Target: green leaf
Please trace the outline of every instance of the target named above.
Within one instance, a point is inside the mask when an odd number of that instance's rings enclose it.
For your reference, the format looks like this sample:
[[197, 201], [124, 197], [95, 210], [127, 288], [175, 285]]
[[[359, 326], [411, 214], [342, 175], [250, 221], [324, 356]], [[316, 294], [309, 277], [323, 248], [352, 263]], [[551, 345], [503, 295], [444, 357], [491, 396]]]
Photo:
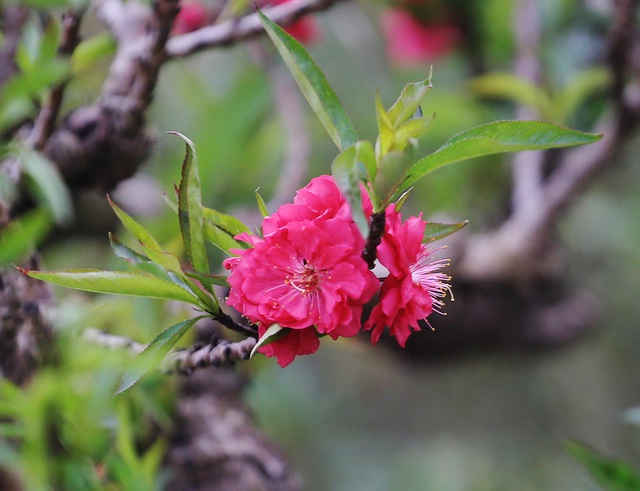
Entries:
[[94, 66], [101, 61], [114, 54], [117, 48], [117, 44], [112, 36], [108, 33], [102, 33], [80, 43], [73, 52], [71, 59], [71, 66], [73, 73], [77, 73], [90, 68]]
[[199, 320], [206, 316], [201, 316], [180, 322], [168, 328], [156, 337], [147, 347], [143, 352], [138, 355], [124, 373], [119, 387], [116, 393], [119, 394], [129, 389], [136, 383], [151, 369], [158, 365], [183, 334], [195, 324]]
[[229, 284], [226, 276], [221, 275], [203, 274], [198, 272], [192, 271], [185, 271], [186, 275], [197, 280], [202, 284], [210, 286], [215, 285], [224, 287], [229, 289]]
[[554, 99], [557, 106], [558, 117], [563, 122], [568, 120], [585, 101], [596, 93], [605, 91], [610, 86], [611, 80], [611, 73], [604, 66], [585, 70], [576, 75], [576, 77], [560, 91]]
[[402, 124], [396, 131], [392, 142], [390, 146], [390, 150], [395, 151], [403, 151], [411, 140], [417, 138], [423, 134], [429, 126], [433, 120], [433, 117], [423, 117], [412, 119]]
[[172, 271], [178, 274], [182, 273], [180, 262], [175, 256], [163, 250], [161, 246], [158, 242], [142, 225], [137, 222], [129, 215], [121, 209], [107, 196], [108, 202], [125, 228], [138, 240], [144, 251], [150, 260], [158, 264], [167, 270]]
[[374, 150], [370, 142], [365, 140], [363, 140], [356, 143], [357, 160], [364, 166], [364, 172], [362, 172], [361, 180], [372, 183], [375, 178], [377, 170], [377, 162]]
[[430, 69], [429, 77], [421, 82], [411, 83], [404, 87], [399, 98], [389, 110], [387, 114], [392, 126], [396, 129], [403, 123], [407, 121], [414, 116], [427, 93], [432, 88], [431, 79], [431, 71]]
[[640, 473], [630, 465], [619, 460], [611, 459], [604, 457], [583, 445], [576, 442], [567, 442], [565, 446], [569, 453], [575, 458], [582, 463], [594, 478], [606, 489], [610, 491], [637, 491], [640, 487]]
[[258, 10], [258, 14], [265, 30], [274, 43], [280, 54], [310, 105], [334, 142], [341, 150], [355, 143], [358, 139], [356, 132], [343, 107], [321, 71], [301, 44]]
[[423, 240], [425, 244], [439, 240], [456, 232], [468, 224], [468, 221], [467, 221], [450, 224], [435, 222], [427, 222], [425, 229]]
[[331, 165], [332, 174], [338, 187], [345, 197], [350, 206], [352, 217], [363, 237], [366, 237], [368, 230], [368, 223], [363, 211], [360, 184], [360, 180], [358, 176], [358, 167], [357, 150], [356, 145], [352, 145], [341, 152], [334, 160]]
[[118, 240], [113, 234], [109, 233], [110, 244], [114, 253], [117, 257], [125, 260], [139, 269], [161, 278], [165, 279], [169, 279], [169, 277], [166, 270], [159, 265], [152, 261], [147, 257], [130, 248]]
[[126, 272], [97, 270], [93, 269], [73, 269], [44, 272], [19, 269], [25, 274], [31, 277], [54, 284], [70, 288], [93, 292], [138, 296], [181, 301], [200, 306], [200, 304], [193, 294], [169, 281], [155, 277]]
[[376, 155], [379, 159], [388, 152], [394, 137], [394, 127], [386, 111], [385, 110], [381, 100], [379, 91], [376, 91], [375, 100], [375, 106], [378, 129], [379, 134], [376, 143]]
[[409, 188], [401, 194], [398, 198], [395, 203], [395, 210], [399, 212], [401, 210], [409, 196], [413, 190], [415, 188]]
[[52, 226], [52, 222], [50, 214], [45, 209], [37, 209], [25, 215], [18, 220], [11, 223], [5, 228], [0, 231], [0, 266], [10, 264], [19, 260], [32, 251], [33, 247], [39, 243], [46, 235]]
[[226, 231], [207, 220], [204, 223], [205, 227], [204, 230], [206, 239], [223, 252], [227, 254], [231, 254], [230, 249], [244, 249], [249, 248], [247, 244], [236, 239]]
[[185, 141], [186, 154], [182, 166], [181, 179], [179, 187], [178, 213], [181, 232], [187, 256], [195, 270], [205, 272], [209, 270], [207, 254], [204, 239], [203, 213], [200, 182], [197, 159], [194, 146], [191, 140], [179, 133], [171, 131], [167, 133], [177, 135]]
[[108, 234], [111, 247], [117, 257], [124, 259], [130, 263], [135, 265], [151, 261], [148, 257], [135, 251], [127, 246], [121, 242], [110, 232]]
[[374, 212], [384, 209], [390, 200], [399, 188], [406, 176], [411, 165], [411, 161], [408, 155], [403, 152], [390, 152], [383, 156], [379, 163], [377, 172], [373, 187], [375, 193], [380, 203], [374, 203]]
[[62, 225], [67, 224], [73, 220], [73, 209], [71, 197], [57, 167], [42, 154], [23, 146], [16, 147], [16, 152], [22, 163], [24, 171], [28, 178], [27, 183], [31, 191], [41, 204], [49, 208], [57, 223]]
[[256, 189], [255, 194], [259, 209], [263, 218], [269, 215], [269, 213], [265, 202], [263, 198], [259, 192], [260, 191]]
[[270, 326], [260, 338], [252, 350], [249, 358], [252, 358], [257, 351], [260, 347], [265, 346], [274, 341], [281, 338], [286, 334], [287, 330], [280, 325], [275, 323]]
[[222, 213], [212, 209], [204, 207], [203, 212], [204, 218], [214, 225], [223, 230], [227, 233], [232, 236], [238, 235], [245, 232], [250, 232], [249, 227], [240, 220], [230, 215]]
[[157, 251], [163, 250], [158, 241], [141, 225], [137, 222], [129, 215], [116, 205], [111, 199], [109, 195], [107, 195], [108, 202], [115, 213], [121, 222], [125, 227], [143, 246], [147, 246]]
[[496, 72], [477, 77], [470, 82], [470, 87], [478, 94], [482, 96], [504, 99], [517, 104], [521, 104], [527, 106], [536, 110], [542, 118], [556, 120], [557, 118], [557, 109], [544, 89], [527, 80], [510, 73], [504, 72]]
[[427, 174], [434, 170], [451, 163], [463, 160], [486, 155], [509, 152], [517, 152], [527, 150], [541, 150], [574, 146], [597, 142], [603, 135], [587, 133], [567, 128], [543, 121], [497, 121], [478, 126], [464, 131], [452, 137], [439, 149], [415, 163], [410, 170], [403, 184], [404, 188], [408, 187]]

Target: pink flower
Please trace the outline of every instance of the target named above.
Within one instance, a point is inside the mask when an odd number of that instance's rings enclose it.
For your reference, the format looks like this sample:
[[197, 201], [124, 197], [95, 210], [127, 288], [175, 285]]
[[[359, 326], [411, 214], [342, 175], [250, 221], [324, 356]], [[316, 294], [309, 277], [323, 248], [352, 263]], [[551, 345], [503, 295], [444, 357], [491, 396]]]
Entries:
[[[285, 27], [285, 31], [301, 43], [306, 44], [310, 44], [320, 39], [321, 38], [321, 34], [320, 30], [315, 22], [312, 18], [307, 16], [299, 19]], [[275, 5], [285, 4], [291, 0], [273, 0], [271, 3]]]
[[387, 209], [385, 234], [377, 251], [379, 262], [389, 270], [389, 276], [383, 280], [379, 303], [375, 306], [365, 325], [365, 330], [372, 330], [372, 340], [374, 344], [378, 341], [385, 327], [389, 327], [390, 333], [395, 336], [400, 346], [404, 347], [407, 339], [413, 330], [420, 330], [418, 321], [426, 318], [434, 311], [439, 313], [443, 303], [442, 299], [450, 289], [447, 282], [450, 278], [439, 270], [448, 264], [448, 260], [430, 261], [428, 248], [422, 243], [426, 222], [419, 217], [411, 217], [403, 223], [401, 215], [392, 205]]
[[293, 221], [310, 220], [314, 221], [335, 218], [339, 218], [348, 222], [352, 222], [350, 209], [348, 203], [330, 175], [322, 175], [311, 180], [308, 185], [297, 192], [292, 204], [284, 204], [272, 215], [265, 218], [262, 225], [263, 234], [267, 235]]
[[370, 299], [377, 289], [378, 281], [361, 257], [364, 241], [352, 224], [339, 218], [316, 221], [293, 221], [255, 242], [253, 247], [243, 252], [240, 258], [227, 261], [226, 266], [232, 270], [228, 280], [232, 289], [227, 302], [252, 322], [268, 326], [274, 323], [293, 329], [302, 329], [315, 325], [319, 333], [347, 336], [352, 336], [359, 331], [362, 305]]
[[[286, 329], [286, 333], [280, 338], [259, 349], [259, 351], [269, 357], [276, 357], [278, 363], [281, 367], [285, 367], [292, 362], [296, 355], [306, 355], [315, 353], [319, 347], [319, 339], [315, 328], [311, 327], [304, 329]], [[259, 333], [261, 337], [268, 327], [264, 327], [260, 324]]]
[[283, 205], [272, 215], [264, 219], [262, 226], [264, 237], [242, 234], [235, 237], [252, 245], [247, 250], [233, 251], [239, 255], [225, 261], [225, 267], [231, 271], [228, 280], [231, 288], [227, 302], [253, 323], [257, 323], [261, 334], [275, 322], [288, 330], [283, 337], [258, 349], [268, 356], [276, 356], [282, 367], [290, 362], [296, 354], [309, 354], [318, 348], [318, 334], [327, 334], [333, 338], [353, 336], [360, 330], [363, 305], [370, 300], [379, 287], [379, 281], [361, 257], [364, 241], [351, 217], [350, 209], [331, 176], [321, 176], [299, 191], [292, 204]]
[[445, 23], [429, 24], [422, 24], [407, 11], [398, 9], [390, 9], [383, 12], [381, 19], [381, 26], [386, 43], [388, 58], [395, 64], [409, 67], [422, 65], [433, 61], [449, 53], [457, 43], [460, 36], [459, 29], [454, 25]]
[[194, 0], [194, 1], [180, 3], [180, 9], [175, 19], [171, 33], [174, 35], [185, 34], [196, 30], [204, 26], [208, 21], [209, 15], [204, 5], [198, 1]]

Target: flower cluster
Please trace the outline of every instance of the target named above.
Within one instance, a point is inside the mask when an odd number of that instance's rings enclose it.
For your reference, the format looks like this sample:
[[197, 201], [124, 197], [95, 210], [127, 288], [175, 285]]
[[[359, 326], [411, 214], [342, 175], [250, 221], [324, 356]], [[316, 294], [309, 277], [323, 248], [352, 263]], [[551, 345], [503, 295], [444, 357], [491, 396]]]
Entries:
[[[387, 226], [379, 248], [379, 261], [390, 273], [381, 283], [361, 256], [365, 242], [352, 218], [348, 204], [331, 176], [320, 176], [298, 192], [293, 203], [284, 205], [262, 221], [262, 237], [245, 233], [235, 237], [249, 244], [249, 248], [235, 251], [238, 255], [225, 261], [225, 267], [231, 271], [228, 281], [231, 288], [227, 302], [258, 327], [260, 337], [274, 324], [283, 328], [270, 342], [259, 349], [268, 356], [275, 356], [282, 367], [288, 365], [296, 355], [311, 354], [318, 349], [320, 336], [328, 335], [334, 339], [353, 336], [362, 330], [362, 308], [379, 292], [381, 301], [373, 310], [364, 328], [371, 329], [373, 342], [377, 341], [386, 326], [403, 346], [412, 329], [419, 329], [417, 322], [441, 306], [448, 277], [438, 271], [444, 261], [427, 262], [428, 253], [422, 242], [425, 223], [420, 217], [412, 217], [403, 224], [401, 216], [392, 205], [386, 211]], [[371, 213], [371, 203], [365, 197], [364, 212]]]

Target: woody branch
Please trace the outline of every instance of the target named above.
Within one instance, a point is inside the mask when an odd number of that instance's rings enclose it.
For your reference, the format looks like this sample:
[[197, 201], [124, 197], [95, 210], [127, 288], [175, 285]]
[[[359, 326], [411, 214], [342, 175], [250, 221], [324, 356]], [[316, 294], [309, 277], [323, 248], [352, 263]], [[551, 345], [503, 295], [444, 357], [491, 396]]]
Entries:
[[[639, 81], [637, 73], [631, 73], [637, 40], [637, 31], [629, 19], [634, 19], [638, 8], [638, 0], [620, 0], [616, 5], [614, 20], [610, 31], [608, 65], [613, 78], [610, 88], [614, 104], [610, 115], [606, 116], [597, 129], [605, 135], [598, 143], [562, 153], [556, 166], [545, 180], [541, 179], [534, 164], [533, 170], [523, 170], [525, 166], [516, 161], [513, 210], [508, 219], [497, 229], [488, 233], [472, 236], [457, 245], [456, 253], [460, 255], [455, 274], [465, 279], [509, 281], [553, 274], [555, 267], [552, 251], [546, 247], [553, 232], [565, 209], [574, 201], [593, 178], [616, 158], [622, 146], [639, 121], [640, 105], [636, 94]], [[519, 159], [541, 159], [525, 153]], [[521, 1], [520, 8], [531, 8], [530, 3]], [[520, 56], [524, 61], [531, 53], [521, 51]], [[520, 30], [518, 25], [514, 31], [529, 35], [526, 29]], [[518, 45], [522, 46], [526, 43], [522, 40]]]

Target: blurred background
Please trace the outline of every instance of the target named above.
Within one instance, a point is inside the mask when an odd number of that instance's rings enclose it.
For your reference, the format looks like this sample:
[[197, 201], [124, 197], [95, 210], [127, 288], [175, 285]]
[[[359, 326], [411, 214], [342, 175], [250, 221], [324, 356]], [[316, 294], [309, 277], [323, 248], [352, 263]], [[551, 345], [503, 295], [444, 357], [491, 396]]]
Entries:
[[[323, 343], [317, 355], [300, 358], [283, 370], [273, 360], [260, 357], [239, 367], [251, 376], [247, 398], [260, 425], [288, 455], [311, 491], [405, 490], [410, 491], [587, 490], [600, 489], [563, 447], [568, 440], [578, 440], [608, 455], [636, 462], [640, 459], [640, 432], [629, 410], [640, 403], [640, 302], [640, 232], [637, 153], [640, 141], [632, 135], [620, 155], [572, 205], [560, 221], [559, 238], [567, 259], [566, 282], [591, 292], [600, 312], [578, 336], [557, 346], [486, 346], [482, 349], [406, 355], [383, 344], [373, 348], [365, 338]], [[517, 117], [523, 106], [559, 123], [590, 132], [608, 110], [605, 61], [613, 1], [543, 0], [535, 2], [540, 19], [518, 20], [517, 11], [525, 2], [505, 0], [340, 1], [326, 12], [313, 15], [294, 32], [305, 44], [351, 116], [361, 138], [374, 139], [377, 132], [373, 102], [376, 89], [388, 107], [407, 83], [425, 79], [433, 66], [433, 85], [422, 110], [436, 117], [420, 148], [426, 155], [462, 129], [498, 119]], [[180, 131], [196, 143], [206, 206], [257, 221], [256, 188], [272, 206], [287, 200], [312, 177], [328, 172], [336, 151], [266, 39], [257, 39], [236, 46], [208, 51], [171, 62], [163, 69], [150, 114], [158, 143], [143, 169], [112, 192], [116, 201], [155, 233], [163, 244], [179, 244], [178, 224], [162, 197], [178, 180], [184, 148], [180, 140], [163, 132]], [[508, 213], [511, 185], [509, 155], [479, 159], [443, 168], [421, 181], [405, 206], [408, 212], [468, 221], [468, 234], [497, 227]], [[104, 196], [88, 192], [78, 198], [76, 225], [59, 233], [41, 249], [43, 268], [90, 267], [123, 268], [111, 253], [106, 233], [118, 227]], [[147, 342], [166, 321], [167, 308], [151, 301], [95, 297], [57, 289], [59, 323], [71, 332], [87, 324]], [[518, 52], [517, 33], [533, 24], [540, 33], [538, 53], [542, 68], [538, 94], [517, 91], [515, 82], [486, 79], [487, 74], [513, 72]], [[74, 78], [65, 102], [70, 108], [94, 100], [108, 66], [107, 62]], [[427, 345], [434, 333], [425, 329], [418, 334]], [[203, 3], [205, 14], [216, 6]]]

